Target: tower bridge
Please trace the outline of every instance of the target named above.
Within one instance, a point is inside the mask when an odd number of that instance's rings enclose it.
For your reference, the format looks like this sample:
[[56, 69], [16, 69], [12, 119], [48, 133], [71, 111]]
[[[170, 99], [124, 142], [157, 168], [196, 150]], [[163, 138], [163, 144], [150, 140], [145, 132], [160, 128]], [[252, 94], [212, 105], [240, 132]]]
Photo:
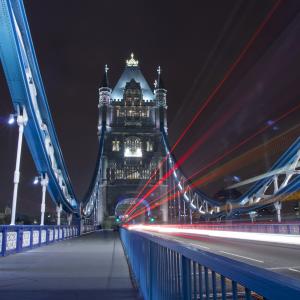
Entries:
[[[217, 122], [179, 158], [175, 160], [174, 151], [201, 113], [230, 76], [280, 6], [282, 1], [277, 1], [220, 83], [195, 114], [174, 145], [169, 145], [167, 115], [168, 98], [161, 67], [157, 68], [157, 78], [153, 88], [149, 85], [140, 68], [141, 64], [133, 54], [126, 61], [125, 68], [115, 86], [110, 84], [109, 69], [106, 65], [99, 90], [98, 153], [93, 175], [85, 196], [81, 200], [75, 195], [56, 134], [38, 64], [22, 0], [0, 0], [0, 51], [1, 61], [14, 109], [9, 122], [16, 122], [19, 130], [16, 161], [14, 173], [12, 207], [10, 224], [0, 225], [0, 299], [87, 299], [91, 298], [116, 299], [245, 299], [298, 299], [300, 295], [299, 267], [300, 225], [297, 221], [288, 222], [282, 219], [282, 207], [298, 198], [300, 183], [300, 139], [298, 135], [267, 172], [231, 185], [228, 190], [244, 187], [244, 193], [229, 193], [225, 200], [207, 195], [201, 188], [202, 178], [195, 180], [199, 171], [190, 176], [183, 174], [182, 165], [199, 147], [213, 128], [222, 125]], [[23, 135], [27, 144], [38, 174], [35, 181], [41, 185], [42, 191], [40, 224], [24, 225], [15, 223], [18, 207], [18, 189], [22, 172], [21, 168]], [[226, 151], [218, 158], [206, 165], [211, 166], [243, 146], [287, 116], [299, 113], [300, 103]], [[300, 32], [299, 14], [295, 14], [283, 30], [280, 37], [281, 42], [297, 40]], [[56, 209], [56, 224], [45, 225], [46, 191], [49, 195]], [[273, 222], [256, 222], [256, 215], [265, 208], [272, 210]], [[113, 217], [118, 224], [120, 233], [104, 229]], [[273, 43], [271, 51], [282, 50], [277, 43]], [[66, 222], [62, 222], [62, 214], [66, 215]], [[299, 47], [293, 50], [300, 52]]]
[[[114, 217], [117, 204], [122, 203], [128, 203], [127, 199], [132, 199], [130, 204], [135, 201], [136, 191], [143, 186], [151, 176], [165, 155], [164, 149], [161, 143], [162, 137], [160, 127], [167, 128], [166, 105], [166, 91], [163, 86], [160, 74], [158, 74], [157, 84], [153, 92], [140, 70], [139, 63], [132, 54], [130, 59], [126, 61], [125, 69], [114, 88], [109, 88], [108, 71], [107, 65], [99, 92], [99, 122], [98, 127], [99, 135], [104, 135], [104, 141], [99, 164], [103, 169], [99, 185], [101, 198], [98, 199], [97, 224], [101, 223], [104, 215]], [[148, 198], [144, 200], [145, 205], [149, 207], [148, 203], [160, 194], [166, 193], [168, 187], [164, 184]], [[152, 188], [154, 183], [161, 178], [165, 172], [162, 168], [146, 189]], [[165, 204], [162, 215], [163, 220], [167, 222], [168, 211]]]

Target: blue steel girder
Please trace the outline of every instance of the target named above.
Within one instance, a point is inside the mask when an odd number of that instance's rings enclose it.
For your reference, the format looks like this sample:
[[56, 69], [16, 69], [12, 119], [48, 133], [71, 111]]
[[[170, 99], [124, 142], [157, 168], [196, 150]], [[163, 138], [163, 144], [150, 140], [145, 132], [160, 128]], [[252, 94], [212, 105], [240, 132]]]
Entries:
[[82, 203], [84, 207], [83, 210], [83, 214], [85, 218], [90, 218], [93, 212], [96, 207], [96, 204], [100, 197], [99, 196], [100, 186], [102, 182], [102, 172], [103, 172], [101, 163], [101, 159], [103, 154], [105, 138], [106, 129], [106, 125], [105, 121], [104, 121], [101, 127], [98, 152], [96, 164], [91, 182], [88, 190], [86, 194], [83, 199]]
[[17, 107], [25, 107], [28, 117], [28, 122], [25, 127], [24, 134], [34, 162], [39, 173], [47, 173], [49, 178], [48, 191], [53, 201], [57, 204], [61, 204], [66, 212], [79, 215], [79, 206], [75, 196], [58, 141], [51, 115], [36, 57], [26, 16], [23, 1], [15, 0], [1, 0], [0, 13], [0, 56], [6, 78], [14, 107], [17, 112]]
[[[190, 181], [186, 179], [181, 169], [177, 168], [173, 173], [173, 177], [177, 185], [178, 189], [183, 195], [182, 199], [189, 205], [190, 209], [197, 211], [204, 216], [216, 218], [226, 215], [232, 215], [236, 214], [247, 213], [258, 210], [282, 200], [289, 194], [300, 190], [300, 138], [297, 139], [276, 162], [273, 166], [270, 171], [273, 171], [278, 169], [285, 170], [282, 174], [286, 175], [286, 182], [280, 186], [278, 186], [278, 174], [258, 180], [249, 190], [237, 199], [230, 199], [225, 202], [210, 197], [201, 191], [193, 187]], [[176, 162], [174, 157], [171, 152], [166, 131], [163, 127], [161, 130], [163, 142], [165, 149], [165, 153], [168, 157], [167, 163], [172, 167]], [[274, 185], [273, 192], [268, 194], [266, 192], [271, 185]], [[193, 201], [193, 199], [197, 199], [197, 201]], [[184, 192], [188, 190], [190, 192]]]

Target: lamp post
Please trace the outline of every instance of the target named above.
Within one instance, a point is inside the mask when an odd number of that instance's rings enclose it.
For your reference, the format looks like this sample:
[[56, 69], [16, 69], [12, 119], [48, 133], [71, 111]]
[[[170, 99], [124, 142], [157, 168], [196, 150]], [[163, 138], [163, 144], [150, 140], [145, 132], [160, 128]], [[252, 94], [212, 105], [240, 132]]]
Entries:
[[57, 225], [60, 226], [61, 224], [61, 215], [62, 209], [62, 205], [61, 203], [56, 206], [57, 218]]
[[69, 215], [68, 213], [67, 219], [69, 227], [70, 226], [72, 222], [72, 216], [73, 216], [71, 212]]
[[41, 211], [41, 218], [40, 225], [43, 226], [44, 224], [44, 218], [46, 205], [45, 204], [46, 196], [46, 192], [49, 181], [48, 177], [46, 173], [44, 173], [39, 176], [36, 176], [34, 182], [34, 184], [38, 184], [40, 181], [40, 183], [42, 187], [42, 194]]
[[15, 168], [14, 177], [14, 186], [13, 195], [12, 206], [11, 221], [10, 225], [15, 225], [16, 210], [17, 200], [18, 190], [18, 186], [20, 178], [20, 166], [21, 154], [24, 128], [27, 124], [28, 118], [25, 107], [21, 106], [23, 107], [17, 106], [17, 113], [13, 115], [11, 115], [9, 120], [9, 124], [13, 124], [16, 119], [16, 121], [19, 127], [18, 143], [17, 148], [16, 164]]
[[278, 201], [277, 200], [274, 204], [274, 206], [276, 210], [277, 215], [277, 219], [278, 223], [281, 223], [281, 215], [282, 203]]

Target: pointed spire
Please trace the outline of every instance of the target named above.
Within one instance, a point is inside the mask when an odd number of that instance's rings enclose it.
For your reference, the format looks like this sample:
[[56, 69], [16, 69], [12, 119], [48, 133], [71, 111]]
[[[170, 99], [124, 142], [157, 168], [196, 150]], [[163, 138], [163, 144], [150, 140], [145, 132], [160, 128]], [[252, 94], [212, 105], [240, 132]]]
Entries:
[[161, 67], [159, 65], [157, 70], [159, 77], [162, 71]]
[[158, 89], [165, 89], [164, 84], [162, 80], [162, 75], [161, 77], [162, 69], [159, 65], [157, 70], [158, 76], [158, 78], [156, 82], [155, 88]]
[[108, 76], [108, 71], [109, 69], [106, 63], [104, 70], [105, 70], [103, 78], [101, 83], [101, 87], [109, 87]]

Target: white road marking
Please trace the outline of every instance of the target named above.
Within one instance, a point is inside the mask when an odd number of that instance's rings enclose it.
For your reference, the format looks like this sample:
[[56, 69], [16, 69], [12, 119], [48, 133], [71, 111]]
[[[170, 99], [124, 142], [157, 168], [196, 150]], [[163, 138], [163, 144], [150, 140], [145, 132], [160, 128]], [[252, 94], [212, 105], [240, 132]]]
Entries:
[[300, 266], [295, 266], [291, 267], [273, 267], [267, 268], [265, 269], [272, 270], [281, 270], [288, 269], [293, 268], [291, 269], [296, 268], [300, 268]]
[[259, 262], [260, 263], [264, 263], [264, 261], [259, 260], [243, 256], [228, 252], [223, 251], [219, 251], [219, 252], [230, 255], [246, 259], [253, 261]]
[[188, 243], [191, 245], [205, 249], [209, 250], [211, 248], [204, 246], [198, 244], [190, 243]]
[[[208, 247], [193, 243], [189, 243], [189, 245], [190, 245], [202, 248], [208, 250], [210, 250], [210, 248]], [[181, 240], [177, 238], [174, 238], [174, 240], [175, 240], [185, 245], [186, 245], [186, 242], [184, 242]]]
[[292, 271], [300, 273], [300, 270], [299, 270], [292, 268], [287, 268], [291, 271]]

